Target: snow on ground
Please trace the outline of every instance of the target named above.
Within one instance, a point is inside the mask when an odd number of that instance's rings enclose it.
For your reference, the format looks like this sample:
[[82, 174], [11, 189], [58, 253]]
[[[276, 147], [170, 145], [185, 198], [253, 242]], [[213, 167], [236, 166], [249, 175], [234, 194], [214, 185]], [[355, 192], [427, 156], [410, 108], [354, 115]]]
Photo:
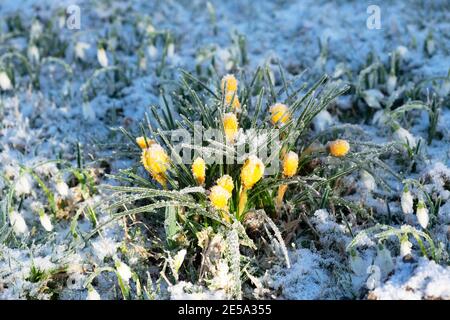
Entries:
[[432, 299], [450, 299], [450, 268], [441, 266], [432, 261], [421, 258], [417, 265], [406, 263], [399, 263], [395, 272], [383, 285], [375, 289], [368, 297], [383, 300], [409, 300]]
[[[82, 56], [87, 66], [75, 68], [71, 82], [66, 83], [42, 76], [42, 91], [33, 91], [23, 84], [19, 92], [1, 92], [0, 115], [0, 170], [4, 178], [0, 180], [0, 191], [11, 181], [15, 184], [16, 196], [23, 196], [19, 214], [23, 217], [29, 233], [22, 236], [26, 245], [21, 245], [20, 236], [11, 246], [0, 245], [0, 299], [49, 298], [49, 293], [36, 278], [30, 278], [32, 268], [58, 273], [58, 269], [70, 264], [70, 269], [62, 273], [66, 284], [60, 291], [62, 299], [85, 299], [88, 291], [81, 285], [86, 279], [86, 272], [95, 267], [110, 266], [112, 257], [118, 252], [124, 237], [120, 223], [113, 224], [103, 234], [103, 238], [95, 238], [83, 248], [73, 247], [70, 232], [70, 220], [63, 218], [54, 223], [54, 231], [46, 232], [40, 222], [39, 209], [47, 204], [46, 194], [36, 187], [38, 182], [22, 169], [38, 165], [35, 170], [44, 176], [57, 202], [65, 202], [69, 217], [82, 206], [100, 201], [106, 196], [101, 192], [92, 197], [85, 196], [66, 167], [45, 161], [61, 159], [75, 166], [77, 161], [77, 143], [81, 144], [87, 167], [91, 166], [98, 170], [93, 174], [98, 184], [107, 180], [100, 159], [107, 159], [113, 172], [130, 164], [129, 158], [114, 149], [121, 138], [119, 132], [109, 130], [120, 125], [134, 129], [149, 105], [160, 103], [159, 81], [169, 82], [177, 75], [176, 66], [191, 70], [210, 61], [199, 53], [207, 51], [214, 56], [221, 75], [232, 69], [237, 50], [233, 40], [239, 35], [246, 36], [249, 64], [248, 69], [253, 71], [259, 65], [268, 64], [279, 79], [276, 62], [280, 61], [290, 74], [295, 75], [306, 69], [305, 77], [312, 81], [324, 72], [335, 74], [339, 70], [355, 75], [363, 68], [369, 54], [374, 53], [384, 62], [389, 61], [390, 53], [400, 48], [411, 76], [415, 81], [428, 77], [445, 76], [450, 69], [450, 13], [447, 1], [380, 1], [382, 29], [370, 31], [366, 26], [368, 1], [257, 1], [211, 1], [216, 13], [216, 23], [212, 21], [204, 1], [123, 1], [110, 3], [99, 1], [8, 1], [0, 3], [1, 17], [18, 13], [28, 30], [38, 14], [42, 18], [55, 16], [57, 11], [77, 2], [81, 9], [81, 33], [62, 27], [60, 37], [68, 41], [65, 61], [71, 65]], [[332, 299], [355, 298], [398, 299], [450, 299], [450, 270], [445, 261], [440, 265], [420, 257], [420, 251], [414, 242], [413, 261], [404, 262], [399, 256], [399, 245], [390, 246], [394, 269], [382, 277], [374, 290], [367, 290], [368, 272], [354, 272], [345, 249], [352, 237], [346, 225], [331, 220], [327, 212], [319, 211], [312, 215], [312, 221], [320, 235], [321, 248], [312, 248], [302, 244], [301, 238], [294, 240], [297, 248], [291, 251], [293, 265], [290, 271], [276, 265], [261, 281], [285, 299]], [[83, 84], [99, 66], [96, 56], [96, 39], [117, 34], [116, 41], [124, 42], [114, 55], [108, 53], [109, 60], [117, 59], [121, 65], [138, 65], [138, 54], [125, 48], [138, 47], [136, 37], [129, 32], [129, 23], [142, 13], [148, 14], [155, 29], [170, 31], [175, 41], [168, 58], [168, 78], [155, 75], [163, 51], [160, 43], [146, 51], [146, 68], [132, 77], [131, 83], [123, 84], [119, 95], [111, 97], [102, 92], [86, 104], [80, 92]], [[449, 247], [450, 204], [449, 199], [450, 161], [449, 109], [447, 104], [442, 109], [437, 127], [443, 138], [423, 147], [423, 156], [411, 178], [423, 177], [426, 189], [439, 195], [443, 201], [438, 215], [432, 217], [431, 235], [443, 243], [444, 256]], [[349, 200], [362, 201], [379, 213], [388, 215], [384, 198], [362, 188], [360, 192], [347, 196]], [[389, 142], [393, 139], [383, 125], [360, 124], [366, 135], [363, 140], [379, 143]], [[98, 277], [96, 287], [102, 298], [117, 298], [121, 295], [113, 289], [114, 277], [104, 273]], [[366, 239], [365, 248], [359, 251], [364, 269], [374, 263], [379, 252], [371, 239]], [[427, 138], [428, 119], [423, 113], [410, 129], [414, 136]], [[334, 113], [322, 115], [322, 120], [315, 124], [316, 129], [333, 124], [342, 124]], [[430, 29], [434, 34], [433, 53], [427, 54], [424, 49]], [[18, 36], [9, 44], [18, 49], [26, 48], [27, 39]], [[171, 289], [172, 298], [184, 297], [180, 290], [185, 284], [181, 283]], [[394, 196], [388, 201], [392, 211], [400, 210], [398, 197]], [[78, 227], [89, 230], [90, 222], [82, 219]], [[109, 19], [118, 13], [123, 16], [123, 20], [112, 23]], [[401, 184], [393, 183], [394, 193], [401, 194]], [[51, 88], [58, 84], [64, 94], [55, 93]], [[139, 261], [137, 257], [134, 264], [130, 268], [138, 268]], [[3, 20], [0, 30], [7, 30]]]

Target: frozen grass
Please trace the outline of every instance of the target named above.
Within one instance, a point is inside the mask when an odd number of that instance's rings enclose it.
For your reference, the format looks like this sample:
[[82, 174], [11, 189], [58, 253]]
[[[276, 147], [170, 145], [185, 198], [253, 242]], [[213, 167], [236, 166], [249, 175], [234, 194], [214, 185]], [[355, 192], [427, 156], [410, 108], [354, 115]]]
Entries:
[[[5, 1], [0, 4], [0, 146], [0, 299], [101, 299], [260, 298], [311, 299], [449, 299], [450, 147], [449, 10], [447, 1], [417, 1], [380, 4], [383, 22], [381, 31], [365, 29], [366, 3], [358, 1], [323, 2], [311, 1], [261, 1], [257, 7], [240, 1], [190, 1], [136, 2], [78, 1], [82, 10], [82, 29], [75, 32], [64, 27], [64, 3], [51, 1]], [[191, 128], [191, 122], [201, 117], [204, 127], [221, 127], [220, 117], [213, 114], [223, 108], [219, 81], [226, 73], [234, 73], [239, 80], [238, 96], [245, 112], [240, 117], [240, 127], [270, 126], [268, 107], [275, 102], [284, 102], [296, 111], [293, 118], [297, 120], [303, 110], [309, 110], [301, 123], [292, 123], [301, 133], [299, 143], [286, 146], [300, 155], [300, 171], [292, 178], [281, 209], [276, 206], [275, 195], [284, 178], [264, 179], [255, 185], [244, 212], [235, 211], [240, 197], [237, 183], [231, 201], [231, 222], [223, 222], [219, 212], [214, 211], [203, 189], [190, 189], [196, 185], [188, 167], [171, 173], [172, 191], [161, 191], [157, 182], [140, 167], [140, 150], [133, 139], [144, 134], [170, 149], [159, 129]], [[302, 158], [307, 147], [320, 148], [339, 137], [350, 141], [351, 153], [343, 159], [332, 158], [323, 150]], [[242, 165], [231, 168], [208, 168], [205, 188], [209, 190], [220, 173], [231, 173], [236, 184]], [[182, 221], [178, 211], [183, 205], [204, 218], [193, 215]], [[326, 85], [321, 82], [314, 92], [307, 92], [324, 74], [328, 74]], [[348, 87], [347, 91], [327, 90]], [[402, 193], [406, 185], [409, 199]]]

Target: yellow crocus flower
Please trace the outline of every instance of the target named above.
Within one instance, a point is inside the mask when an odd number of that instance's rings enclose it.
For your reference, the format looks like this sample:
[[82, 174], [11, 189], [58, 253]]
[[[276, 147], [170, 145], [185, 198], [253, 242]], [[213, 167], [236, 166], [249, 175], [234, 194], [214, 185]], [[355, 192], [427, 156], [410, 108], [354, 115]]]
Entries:
[[250, 189], [263, 177], [264, 173], [265, 167], [262, 161], [254, 155], [251, 155], [245, 162], [242, 168], [241, 173], [241, 182], [245, 189]]
[[299, 158], [296, 152], [291, 151], [285, 155], [283, 161], [283, 175], [286, 177], [291, 177], [295, 175], [297, 171], [299, 162]]
[[241, 105], [238, 97], [236, 93], [234, 92], [227, 92], [225, 96], [225, 105], [228, 106], [232, 105], [231, 106], [235, 112], [241, 108]]
[[273, 125], [281, 124], [281, 125], [286, 123], [289, 121], [290, 117], [289, 111], [288, 107], [284, 104], [281, 103], [277, 103], [270, 107], [271, 119]]
[[233, 113], [225, 113], [223, 119], [223, 123], [226, 139], [228, 143], [233, 143], [235, 139], [238, 132], [238, 128], [239, 126], [237, 118], [235, 114]]
[[201, 157], [197, 157], [194, 161], [192, 165], [192, 172], [194, 177], [199, 185], [203, 185], [205, 181], [205, 177], [206, 167], [205, 161]]
[[228, 211], [228, 201], [231, 197], [231, 193], [227, 190], [221, 186], [217, 185], [211, 188], [209, 198], [214, 208], [221, 210]]
[[226, 94], [232, 92], [234, 92], [233, 93], [237, 91], [238, 83], [238, 81], [233, 74], [228, 74], [224, 76], [221, 81], [221, 88], [222, 92]]
[[330, 154], [335, 157], [343, 157], [349, 153], [350, 149], [350, 145], [346, 140], [338, 139], [328, 144], [328, 149]]
[[166, 185], [166, 173], [170, 165], [170, 159], [168, 155], [164, 149], [157, 143], [153, 143], [147, 148], [143, 149], [141, 159], [142, 163], [147, 171], [151, 174], [153, 178], [165, 187]]
[[229, 192], [231, 193], [234, 188], [234, 184], [231, 176], [227, 175], [223, 175], [220, 179], [217, 180], [217, 184], [225, 189]]

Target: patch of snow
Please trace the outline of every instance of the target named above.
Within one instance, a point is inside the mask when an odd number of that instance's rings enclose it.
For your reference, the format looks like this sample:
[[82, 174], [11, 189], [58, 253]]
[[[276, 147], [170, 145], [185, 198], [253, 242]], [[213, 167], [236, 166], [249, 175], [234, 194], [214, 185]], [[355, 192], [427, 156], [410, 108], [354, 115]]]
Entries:
[[416, 266], [409, 263], [399, 263], [394, 273], [389, 280], [373, 291], [369, 296], [376, 299], [383, 300], [408, 300], [431, 299], [442, 299], [446, 300], [450, 299], [450, 267], [441, 266], [422, 257]]

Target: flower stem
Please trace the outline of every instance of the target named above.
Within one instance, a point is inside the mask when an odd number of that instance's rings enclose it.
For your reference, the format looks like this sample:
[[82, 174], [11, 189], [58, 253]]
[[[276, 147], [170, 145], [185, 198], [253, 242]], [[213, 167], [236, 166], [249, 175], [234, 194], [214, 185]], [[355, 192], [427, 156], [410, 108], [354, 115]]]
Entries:
[[239, 220], [241, 216], [242, 216], [246, 206], [248, 198], [247, 193], [247, 189], [244, 187], [242, 187], [240, 192], [239, 199], [238, 209], [237, 216], [238, 220]]
[[287, 192], [288, 185], [284, 184], [279, 186], [278, 191], [276, 202], [276, 206], [277, 214], [281, 207], [286, 190]]

